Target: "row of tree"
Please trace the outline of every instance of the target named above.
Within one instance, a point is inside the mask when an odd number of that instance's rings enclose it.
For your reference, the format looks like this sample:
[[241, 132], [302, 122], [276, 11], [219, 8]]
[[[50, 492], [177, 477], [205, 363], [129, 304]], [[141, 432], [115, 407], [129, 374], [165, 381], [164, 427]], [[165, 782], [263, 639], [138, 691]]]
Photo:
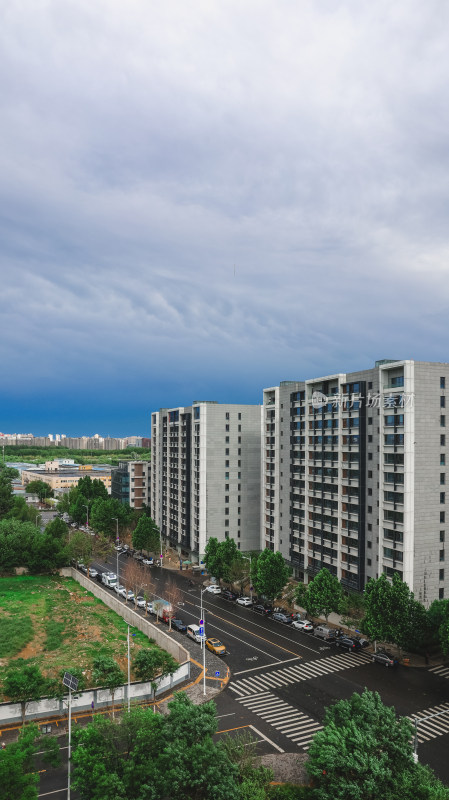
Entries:
[[[396, 573], [390, 582], [385, 575], [369, 581], [365, 587], [363, 606], [363, 616], [359, 623], [362, 630], [370, 639], [394, 643], [400, 648], [415, 651], [424, 649], [434, 643], [439, 643], [444, 653], [449, 654], [449, 600], [435, 600], [427, 610], [414, 596], [407, 585]], [[347, 607], [347, 598], [337, 578], [324, 567], [307, 586], [300, 584], [296, 592], [296, 601], [312, 617], [324, 616], [327, 622], [329, 614], [333, 612], [341, 614]]]
[[237, 583], [242, 587], [248, 583], [253, 587], [256, 593], [270, 599], [278, 597], [282, 592], [289, 578], [291, 571], [286, 565], [281, 553], [266, 549], [260, 553], [254, 552], [247, 554], [242, 554], [238, 549], [234, 539], [228, 538], [221, 542], [212, 536], [208, 541], [205, 550], [204, 563], [210, 574], [226, 583]]

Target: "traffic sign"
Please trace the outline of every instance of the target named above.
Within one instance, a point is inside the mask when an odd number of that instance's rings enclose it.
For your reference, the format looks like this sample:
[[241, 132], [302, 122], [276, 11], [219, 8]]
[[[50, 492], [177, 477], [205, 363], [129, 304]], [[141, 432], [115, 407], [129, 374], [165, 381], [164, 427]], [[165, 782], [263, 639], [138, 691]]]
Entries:
[[215, 677], [219, 677], [220, 676], [220, 672], [219, 671], [215, 671]]
[[199, 628], [199, 634], [200, 636], [204, 636], [204, 628], [205, 627], [201, 626]]
[[204, 625], [204, 623], [203, 619], [201, 619], [199, 620], [199, 624], [200, 626]]

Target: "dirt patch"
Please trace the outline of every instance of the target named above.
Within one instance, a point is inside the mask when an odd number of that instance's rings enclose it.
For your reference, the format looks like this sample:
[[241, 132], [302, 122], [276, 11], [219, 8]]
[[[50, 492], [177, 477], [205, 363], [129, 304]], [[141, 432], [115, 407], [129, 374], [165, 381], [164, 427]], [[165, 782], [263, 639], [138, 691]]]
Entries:
[[274, 781], [281, 783], [293, 783], [303, 785], [307, 785], [310, 780], [305, 767], [308, 757], [305, 753], [298, 753], [286, 753], [268, 754], [261, 757], [261, 762], [264, 766], [272, 769], [274, 774]]
[[33, 658], [41, 654], [43, 649], [44, 642], [46, 638], [46, 634], [43, 630], [39, 630], [33, 638], [12, 660], [19, 659], [28, 659]]

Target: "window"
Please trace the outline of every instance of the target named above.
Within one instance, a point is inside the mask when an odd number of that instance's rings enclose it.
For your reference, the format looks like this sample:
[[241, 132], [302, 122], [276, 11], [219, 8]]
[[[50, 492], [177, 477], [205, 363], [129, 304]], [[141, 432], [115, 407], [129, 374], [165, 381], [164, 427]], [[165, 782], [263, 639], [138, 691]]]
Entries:
[[444, 523], [445, 521], [445, 513], [446, 512], [442, 511], [440, 513], [440, 523]]
[[445, 492], [440, 492], [440, 504], [445, 504]]
[[445, 389], [445, 377], [440, 377], [440, 387], [441, 389]]
[[371, 549], [372, 547], [372, 542], [370, 541], [367, 542], [368, 549]]
[[370, 566], [371, 566], [371, 562], [372, 563], [370, 558], [368, 558], [367, 561], [367, 565]]
[[444, 568], [439, 570], [439, 580], [442, 581], [444, 580]]
[[229, 480], [229, 472], [225, 472], [225, 479]]
[[225, 438], [225, 443], [229, 443], [230, 439], [229, 435], [228, 437], [227, 435]]
[[241, 420], [242, 416], [240, 411], [238, 414], [238, 420]]
[[241, 444], [241, 436], [238, 436], [238, 444]]
[[440, 485], [444, 485], [445, 483], [445, 473], [440, 473]]
[[373, 419], [374, 418], [370, 417], [368, 419], [368, 425], [372, 425], [373, 423]]
[[441, 447], [445, 447], [445, 435], [440, 435], [440, 445]]
[[445, 396], [441, 396], [440, 399], [440, 406], [441, 408], [445, 408]]
[[441, 427], [445, 427], [445, 415], [440, 415], [440, 425]]
[[368, 506], [368, 513], [372, 513], [372, 506]]
[[225, 527], [229, 527], [229, 520], [227, 519], [225, 519], [225, 523], [224, 521]]
[[226, 448], [225, 453], [225, 455], [229, 456], [229, 448]]
[[445, 553], [444, 549], [443, 549], [439, 551], [439, 560], [440, 562], [444, 562], [445, 560]]
[[229, 460], [226, 460], [225, 463], [225, 467], [229, 467], [229, 462], [230, 464]]
[[230, 415], [229, 412], [226, 412], [225, 416], [226, 420], [229, 420], [230, 419]]
[[[228, 495], [226, 496], [225, 497], [225, 503], [229, 503], [229, 495]], [[225, 487], [228, 488], [230, 487]]]
[[225, 515], [229, 515], [229, 509], [227, 506], [225, 509]]
[[241, 432], [241, 426], [239, 423], [238, 428], [238, 432]]
[[439, 598], [440, 600], [444, 599], [444, 588], [440, 588], [439, 591]]
[[372, 531], [372, 524], [370, 523], [369, 522], [367, 526], [368, 530], [368, 531]]
[[226, 432], [229, 432], [230, 431], [230, 427], [229, 424], [226, 424], [225, 428]]
[[368, 496], [372, 496], [372, 489], [370, 488], [368, 488]]
[[229, 484], [226, 484], [225, 487], [225, 491], [228, 492], [229, 492]]
[[370, 462], [373, 458], [373, 454], [372, 453], [368, 453], [368, 459]]
[[368, 443], [372, 443], [373, 439], [373, 436], [372, 435], [368, 435]]
[[440, 542], [444, 542], [445, 540], [445, 532], [444, 530], [440, 530]]
[[443, 453], [441, 454], [440, 455], [440, 465], [445, 465], [445, 454]]

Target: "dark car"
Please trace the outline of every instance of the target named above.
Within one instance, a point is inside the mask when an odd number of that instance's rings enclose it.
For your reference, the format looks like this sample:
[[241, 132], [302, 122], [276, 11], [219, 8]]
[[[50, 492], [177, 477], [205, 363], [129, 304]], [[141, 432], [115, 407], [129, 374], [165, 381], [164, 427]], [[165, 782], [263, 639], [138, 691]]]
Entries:
[[282, 612], [274, 612], [271, 617], [273, 620], [281, 622], [284, 624], [292, 624], [292, 620], [290, 616]]
[[355, 651], [361, 649], [361, 645], [359, 641], [350, 637], [346, 636], [340, 636], [336, 641], [336, 647], [342, 647], [350, 651]]
[[377, 662], [383, 665], [388, 668], [390, 667], [394, 667], [398, 666], [398, 660], [390, 653], [386, 651], [380, 650], [372, 654], [372, 661]]
[[102, 583], [102, 578], [103, 574], [102, 572], [98, 572], [96, 576], [96, 580], [100, 583]]
[[180, 619], [174, 618], [172, 618], [171, 623], [171, 628], [179, 632], [186, 633], [187, 629], [187, 627], [184, 622]]
[[237, 599], [238, 595], [238, 594], [228, 589], [224, 589], [221, 595], [225, 600], [231, 601], [235, 601]]
[[262, 615], [267, 615], [272, 614], [272, 608], [269, 606], [262, 604], [257, 604], [253, 606], [252, 610], [256, 613], [258, 613]]

